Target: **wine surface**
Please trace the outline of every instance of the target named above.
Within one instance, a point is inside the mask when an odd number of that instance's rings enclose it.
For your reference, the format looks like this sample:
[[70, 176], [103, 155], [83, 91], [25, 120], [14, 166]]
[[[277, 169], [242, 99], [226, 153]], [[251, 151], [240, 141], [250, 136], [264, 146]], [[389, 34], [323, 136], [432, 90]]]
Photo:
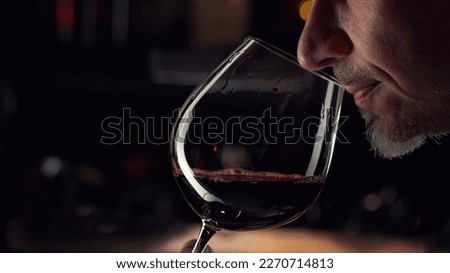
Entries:
[[204, 198], [204, 193], [196, 192], [195, 187], [190, 187], [190, 182], [182, 175], [178, 176], [180, 186], [189, 203], [200, 216], [211, 219], [217, 223], [217, 227], [234, 230], [251, 230], [279, 226], [290, 222], [296, 219], [308, 209], [318, 197], [325, 183], [324, 176], [305, 176], [298, 174], [283, 174], [275, 172], [258, 172], [234, 168], [211, 171], [193, 168], [194, 179], [203, 186], [210, 195], [216, 197], [218, 201], [210, 201], [212, 198]]

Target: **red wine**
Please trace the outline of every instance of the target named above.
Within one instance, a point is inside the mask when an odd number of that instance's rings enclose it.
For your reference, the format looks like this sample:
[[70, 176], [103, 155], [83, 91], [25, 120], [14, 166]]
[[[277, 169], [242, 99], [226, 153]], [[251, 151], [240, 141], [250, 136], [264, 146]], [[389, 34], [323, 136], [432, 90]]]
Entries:
[[[200, 216], [212, 219], [221, 228], [236, 230], [249, 230], [273, 227], [289, 223], [299, 217], [314, 203], [326, 182], [323, 176], [312, 176], [308, 177], [297, 174], [288, 175], [274, 172], [256, 172], [240, 169], [227, 169], [212, 171], [193, 169], [195, 182], [204, 186], [201, 193], [193, 187], [186, 177], [181, 175], [177, 176], [182, 191], [192, 207]], [[213, 196], [216, 198], [205, 198], [205, 195]]]

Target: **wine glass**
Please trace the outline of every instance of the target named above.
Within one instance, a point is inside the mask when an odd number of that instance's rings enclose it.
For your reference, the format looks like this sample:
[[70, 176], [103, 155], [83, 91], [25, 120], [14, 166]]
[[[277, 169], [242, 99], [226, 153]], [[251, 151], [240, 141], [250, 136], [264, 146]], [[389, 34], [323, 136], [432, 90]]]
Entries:
[[223, 61], [192, 93], [182, 107], [172, 129], [170, 147], [173, 172], [180, 190], [190, 206], [202, 220], [202, 228], [192, 252], [202, 252], [213, 235], [221, 229], [241, 231], [277, 227], [295, 221], [315, 202], [323, 187], [329, 169], [335, 143], [343, 92], [342, 86], [334, 79], [323, 72], [306, 71], [299, 66], [296, 58], [265, 42], [248, 36], [244, 42]]

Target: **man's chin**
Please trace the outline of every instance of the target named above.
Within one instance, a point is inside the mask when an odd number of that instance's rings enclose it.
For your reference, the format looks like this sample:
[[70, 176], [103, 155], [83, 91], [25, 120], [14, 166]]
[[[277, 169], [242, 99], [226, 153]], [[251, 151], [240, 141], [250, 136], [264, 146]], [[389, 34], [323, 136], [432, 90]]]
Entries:
[[405, 128], [402, 130], [398, 127], [388, 129], [380, 130], [376, 120], [373, 115], [361, 111], [362, 118], [365, 120], [367, 130], [366, 132], [366, 136], [375, 154], [375, 156], [387, 159], [399, 158], [412, 152], [422, 146], [426, 142], [427, 136], [426, 134], [415, 134], [413, 128], [409, 130]]
[[420, 147], [425, 144], [427, 136], [422, 135], [416, 136], [407, 140], [397, 141], [392, 140], [378, 133], [374, 130], [368, 129], [366, 133], [367, 138], [374, 152], [375, 156], [387, 159], [399, 158], [403, 156], [411, 153]]

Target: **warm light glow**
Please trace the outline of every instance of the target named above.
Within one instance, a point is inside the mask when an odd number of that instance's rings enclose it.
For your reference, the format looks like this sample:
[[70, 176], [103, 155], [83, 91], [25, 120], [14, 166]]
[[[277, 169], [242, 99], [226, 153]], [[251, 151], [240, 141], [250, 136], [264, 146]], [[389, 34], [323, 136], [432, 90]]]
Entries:
[[299, 7], [299, 14], [301, 19], [305, 21], [306, 21], [310, 12], [312, 4], [312, 0], [304, 0], [300, 2]]
[[382, 203], [382, 201], [378, 194], [373, 193], [368, 195], [363, 199], [363, 205], [364, 209], [370, 212], [372, 212], [376, 211], [381, 207]]

